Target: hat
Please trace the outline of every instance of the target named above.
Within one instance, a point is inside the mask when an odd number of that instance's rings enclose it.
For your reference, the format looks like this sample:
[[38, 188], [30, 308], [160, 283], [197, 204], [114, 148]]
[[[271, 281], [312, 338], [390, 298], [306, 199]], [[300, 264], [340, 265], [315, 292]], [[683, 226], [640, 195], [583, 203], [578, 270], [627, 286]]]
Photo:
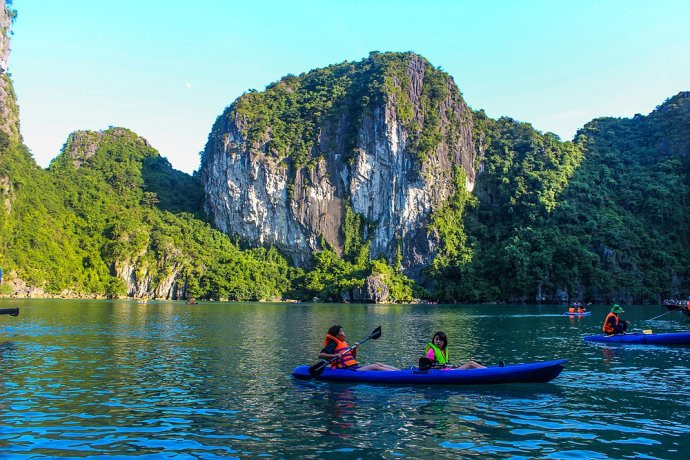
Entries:
[[611, 310], [612, 313], [620, 313], [624, 312], [623, 308], [618, 305], [619, 304], [614, 304]]

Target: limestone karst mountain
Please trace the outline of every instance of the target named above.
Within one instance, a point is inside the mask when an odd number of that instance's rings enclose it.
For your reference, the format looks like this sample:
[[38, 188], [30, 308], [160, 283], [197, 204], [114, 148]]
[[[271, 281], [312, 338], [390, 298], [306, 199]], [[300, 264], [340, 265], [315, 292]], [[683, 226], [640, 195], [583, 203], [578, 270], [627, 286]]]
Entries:
[[416, 275], [433, 260], [439, 244], [438, 235], [429, 229], [431, 214], [440, 208], [456, 190], [458, 176], [463, 175], [462, 187], [473, 190], [477, 149], [473, 135], [472, 117], [453, 79], [415, 53], [374, 53], [360, 62], [348, 62], [284, 78], [260, 93], [250, 92], [237, 99], [216, 121], [203, 154], [201, 175], [206, 197], [206, 206], [218, 228], [256, 244], [275, 244], [299, 265], [306, 265], [313, 251], [322, 248], [321, 238], [340, 254], [347, 252], [350, 235], [345, 233], [348, 211], [362, 218], [363, 239], [370, 241], [371, 258], [384, 257], [391, 264], [399, 254], [404, 272]]

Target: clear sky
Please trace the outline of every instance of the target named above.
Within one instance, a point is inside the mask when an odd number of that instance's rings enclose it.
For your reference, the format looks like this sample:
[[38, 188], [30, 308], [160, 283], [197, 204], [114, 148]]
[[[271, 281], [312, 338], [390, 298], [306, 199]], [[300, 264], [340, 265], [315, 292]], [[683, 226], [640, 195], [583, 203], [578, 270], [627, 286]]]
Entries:
[[690, 1], [585, 0], [497, 1], [367, 0], [273, 1], [247, 0], [13, 0], [19, 15], [15, 24], [9, 66], [19, 102], [22, 135], [38, 163], [45, 167], [59, 152], [70, 132], [82, 129], [100, 130], [112, 125], [126, 127], [148, 140], [175, 168], [190, 173], [199, 167], [199, 157], [216, 116], [249, 88], [261, 89], [289, 73], [298, 74], [320, 66], [365, 58], [370, 51], [415, 51], [453, 76], [469, 105], [493, 117], [508, 116], [531, 123], [540, 131], [551, 131], [569, 140], [585, 122], [600, 116], [629, 116], [648, 113], [667, 98], [690, 87]]

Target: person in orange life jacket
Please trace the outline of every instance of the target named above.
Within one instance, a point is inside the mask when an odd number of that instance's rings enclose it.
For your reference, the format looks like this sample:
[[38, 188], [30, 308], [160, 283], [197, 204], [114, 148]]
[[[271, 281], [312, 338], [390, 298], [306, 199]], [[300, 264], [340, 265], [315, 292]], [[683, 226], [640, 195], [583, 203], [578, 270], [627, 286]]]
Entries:
[[621, 321], [618, 314], [625, 312], [618, 304], [614, 304], [612, 308], [610, 313], [606, 317], [604, 323], [602, 327], [603, 332], [610, 335], [613, 334], [622, 334], [626, 332], [628, 328], [630, 323], [627, 321]]
[[[446, 334], [440, 330], [434, 334], [432, 341], [425, 346], [426, 358], [432, 361], [432, 365], [442, 365], [444, 366], [449, 365], [448, 353], [447, 348], [448, 340]], [[464, 364], [453, 368], [458, 369], [471, 369], [484, 368], [486, 367], [473, 360], [470, 360]]]
[[[390, 371], [399, 369], [382, 363], [378, 363], [360, 366], [356, 360], [357, 349], [348, 350], [349, 346], [345, 341], [346, 336], [342, 327], [338, 325], [334, 325], [329, 329], [324, 341], [324, 347], [319, 354], [318, 358], [328, 360], [336, 357], [339, 358], [332, 362], [330, 367], [337, 368], [345, 368], [359, 371], [368, 370]], [[360, 343], [355, 342], [355, 347]]]
[[571, 313], [575, 313], [575, 311], [576, 311], [574, 306], [570, 306], [568, 312]]
[[586, 307], [585, 309], [582, 305], [580, 305], [577, 310], [577, 313], [583, 313], [586, 311]]

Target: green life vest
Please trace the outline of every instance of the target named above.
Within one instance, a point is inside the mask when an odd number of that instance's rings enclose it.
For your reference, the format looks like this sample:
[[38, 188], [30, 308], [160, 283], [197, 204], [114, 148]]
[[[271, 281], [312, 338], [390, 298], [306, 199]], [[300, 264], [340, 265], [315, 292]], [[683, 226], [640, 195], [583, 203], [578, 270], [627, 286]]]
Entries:
[[449, 363], [448, 356], [448, 350], [446, 349], [445, 353], [435, 345], [432, 343], [428, 343], [425, 347], [425, 353], [429, 353], [427, 352], [431, 349], [435, 350], [434, 351], [435, 359], [438, 364], [445, 364]]

